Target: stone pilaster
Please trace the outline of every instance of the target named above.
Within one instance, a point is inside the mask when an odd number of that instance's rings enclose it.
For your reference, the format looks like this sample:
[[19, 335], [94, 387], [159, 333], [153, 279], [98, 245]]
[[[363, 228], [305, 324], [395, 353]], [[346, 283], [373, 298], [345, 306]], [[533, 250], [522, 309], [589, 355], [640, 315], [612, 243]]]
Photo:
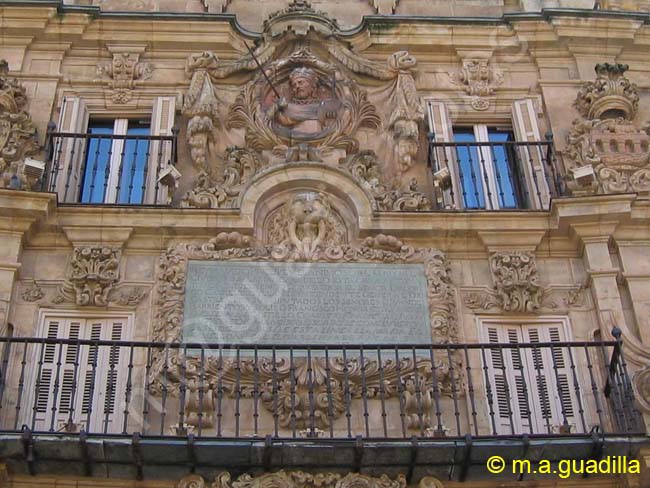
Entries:
[[583, 223], [571, 224], [572, 229], [584, 247], [583, 254], [583, 261], [588, 277], [593, 299], [600, 321], [601, 333], [605, 339], [611, 339], [611, 329], [615, 324], [624, 331], [624, 336], [628, 337], [632, 335], [625, 321], [620, 293], [618, 287], [617, 278], [621, 270], [613, 265], [609, 250], [609, 242], [618, 222], [611, 222]]
[[10, 312], [10, 307], [16, 279], [20, 266], [22, 249], [26, 234], [30, 231], [36, 222], [48, 215], [54, 204], [55, 195], [7, 190], [0, 190], [0, 242], [0, 336], [5, 334], [7, 330], [7, 322]]

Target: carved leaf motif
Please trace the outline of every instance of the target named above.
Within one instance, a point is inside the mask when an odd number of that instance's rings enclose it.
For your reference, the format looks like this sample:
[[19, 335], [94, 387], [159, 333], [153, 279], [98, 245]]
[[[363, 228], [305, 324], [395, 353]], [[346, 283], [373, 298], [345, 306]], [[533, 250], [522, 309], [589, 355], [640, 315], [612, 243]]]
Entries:
[[534, 255], [526, 252], [497, 252], [490, 257], [490, 262], [496, 295], [500, 301], [502, 310], [510, 312], [533, 312], [540, 308], [543, 291], [539, 283], [539, 277]]
[[115, 248], [99, 246], [90, 246], [86, 247], [76, 247], [73, 252], [68, 275], [53, 301], [58, 304], [73, 298], [76, 304], [82, 306], [107, 306], [109, 294], [113, 287], [119, 280], [118, 270], [119, 266], [120, 252], [119, 248]]

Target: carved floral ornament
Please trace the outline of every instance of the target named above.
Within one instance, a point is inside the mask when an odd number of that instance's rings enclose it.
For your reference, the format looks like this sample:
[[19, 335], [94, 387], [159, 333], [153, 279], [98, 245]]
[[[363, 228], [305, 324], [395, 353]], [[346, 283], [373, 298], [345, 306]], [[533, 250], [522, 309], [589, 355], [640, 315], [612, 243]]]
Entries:
[[[148, 293], [147, 288], [132, 286], [117, 286], [120, 280], [119, 271], [121, 252], [119, 248], [100, 245], [96, 246], [80, 246], [74, 248], [65, 281], [58, 289], [52, 301], [56, 304], [71, 302], [79, 306], [92, 306], [105, 307], [110, 304], [122, 306], [136, 306]], [[32, 286], [23, 292], [22, 297], [25, 301], [37, 301], [45, 297], [45, 293], [35, 281]]]
[[107, 86], [112, 90], [111, 94], [111, 98], [114, 103], [123, 104], [127, 103], [133, 98], [133, 91], [139, 83], [151, 77], [152, 73], [151, 64], [139, 62], [140, 53], [114, 52], [113, 57], [111, 62], [98, 64], [97, 69], [97, 74], [107, 78]]
[[[260, 358], [256, 364], [252, 358], [235, 359], [206, 357], [201, 367], [198, 358], [183, 355], [178, 353], [165, 356], [156, 352], [150, 376], [150, 388], [153, 394], [161, 394], [162, 390], [179, 395], [182, 383], [189, 398], [186, 430], [195, 428], [200, 421], [205, 429], [213, 425], [214, 395], [198, 393], [199, 373], [204, 375], [205, 384], [215, 384], [220, 381], [227, 395], [248, 398], [260, 387], [262, 404], [271, 412], [276, 413], [283, 428], [293, 422], [297, 428], [308, 427], [312, 413], [317, 427], [322, 429], [343, 415], [345, 408], [343, 381], [350, 386], [352, 399], [361, 398], [363, 381], [369, 398], [379, 398], [380, 393], [387, 398], [395, 397], [401, 391], [405, 399], [405, 420], [408, 428], [418, 429], [421, 421], [428, 430], [431, 426], [431, 418], [418, 416], [419, 403], [414, 400], [415, 390], [424, 390], [422, 404], [430, 406], [433, 399], [429, 398], [434, 378], [431, 358], [407, 358], [364, 361], [363, 368], [358, 358], [313, 357], [308, 368], [307, 358], [294, 358], [293, 367], [286, 358]], [[162, 255], [158, 267], [156, 311], [152, 339], [157, 342], [177, 342], [181, 340], [186, 273], [189, 260], [274, 262], [373, 263], [422, 263], [427, 282], [431, 332], [434, 343], [454, 342], [458, 335], [455, 292], [449, 276], [449, 263], [441, 252], [430, 249], [413, 249], [394, 237], [380, 235], [366, 239], [359, 247], [346, 244], [345, 230], [325, 195], [312, 192], [299, 192], [289, 199], [276, 216], [271, 215], [267, 236], [273, 240], [270, 244], [252, 247], [248, 238], [235, 233], [223, 233], [203, 245], [181, 244], [172, 247]], [[437, 388], [445, 395], [451, 394], [454, 375], [450, 371], [449, 360], [436, 361]], [[310, 411], [310, 385], [316, 400], [314, 413]], [[290, 394], [296, 399], [293, 410], [288, 407]], [[200, 409], [204, 413], [200, 419], [197, 413]], [[455, 381], [461, 381], [457, 372]]]
[[543, 287], [540, 283], [540, 279], [534, 254], [529, 252], [514, 251], [512, 252], [498, 252], [491, 255], [489, 260], [494, 288], [486, 290], [472, 290], [466, 289], [464, 295], [464, 302], [467, 307], [486, 311], [495, 310], [500, 312], [523, 313], [538, 313], [546, 310], [555, 311], [584, 305], [585, 300], [584, 291], [584, 286], [580, 285], [565, 287]]
[[25, 159], [36, 154], [39, 149], [36, 136], [36, 130], [29, 115], [26, 110], [27, 106], [26, 89], [15, 79], [8, 76], [9, 69], [8, 64], [5, 60], [0, 60], [0, 188], [32, 189], [39, 179], [41, 175], [36, 176], [25, 170]]
[[[345, 475], [331, 472], [319, 473], [308, 473], [300, 471], [286, 471], [282, 470], [274, 473], [267, 473], [257, 476], [246, 474], [240, 476], [234, 481], [229, 472], [222, 472], [216, 475], [214, 480], [210, 485], [202, 476], [193, 474], [185, 477], [179, 481], [176, 488], [407, 488], [405, 475], [398, 475], [394, 480], [385, 475], [375, 477], [358, 473], [349, 473]], [[425, 477], [418, 483], [418, 488], [443, 488], [442, 482], [432, 477]]]
[[488, 99], [484, 98], [493, 94], [496, 88], [502, 84], [504, 80], [503, 73], [491, 65], [489, 59], [463, 59], [461, 68], [448, 74], [453, 84], [461, 87], [468, 95], [472, 97], [470, 104], [474, 109], [480, 111], [487, 110], [490, 104]]
[[567, 137], [567, 147], [564, 155], [569, 165], [569, 189], [576, 195], [634, 192], [645, 193], [650, 192], [650, 136], [648, 128], [639, 128], [634, 121], [638, 108], [639, 98], [636, 85], [630, 82], [624, 75], [628, 69], [628, 65], [603, 63], [596, 66], [597, 80], [586, 83], [579, 92], [575, 105], [583, 118], [574, 120], [572, 129]]
[[[247, 54], [234, 61], [220, 61], [214, 53], [206, 52], [190, 56], [185, 67], [191, 79], [182, 112], [188, 117], [187, 134], [192, 160], [199, 170], [196, 186], [182, 198], [182, 206], [206, 208], [238, 208], [243, 189], [261, 172], [271, 167], [289, 163], [314, 162], [346, 169], [354, 165], [358, 158], [373, 151], [360, 145], [358, 133], [362, 131], [388, 135], [394, 149], [389, 161], [376, 161], [377, 170], [372, 182], [366, 182], [374, 187], [377, 211], [413, 211], [430, 209], [430, 202], [417, 188], [412, 176], [401, 176], [412, 168], [418, 156], [420, 127], [424, 113], [414, 82], [414, 73], [418, 62], [407, 52], [398, 52], [389, 57], [386, 65], [368, 61], [350, 50], [337, 38], [338, 32], [335, 22], [311, 8], [308, 2], [293, 2], [288, 8], [268, 18], [261, 43], [253, 52], [265, 71], [263, 75], [252, 56]], [[229, 76], [249, 73], [250, 80], [230, 104], [226, 99], [242, 82], [228, 82]], [[315, 36], [318, 42], [308, 40], [290, 43], [292, 51], [279, 55], [285, 45], [281, 38], [289, 31], [300, 39]], [[380, 89], [373, 88], [380, 98], [382, 114], [370, 100], [362, 82], [377, 87], [377, 81], [384, 83]], [[301, 31], [300, 24], [321, 25], [329, 34], [324, 37], [322, 29]], [[214, 150], [226, 139], [237, 143], [224, 151]], [[289, 18], [292, 24], [276, 32], [272, 30]], [[386, 169], [387, 165], [395, 166], [392, 172]]]

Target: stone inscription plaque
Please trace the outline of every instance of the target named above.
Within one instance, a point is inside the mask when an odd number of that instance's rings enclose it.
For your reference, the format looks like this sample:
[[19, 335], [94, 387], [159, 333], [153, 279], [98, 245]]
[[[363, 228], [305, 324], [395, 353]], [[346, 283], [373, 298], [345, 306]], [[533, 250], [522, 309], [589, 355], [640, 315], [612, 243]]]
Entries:
[[225, 262], [189, 261], [187, 270], [183, 338], [185, 342], [200, 343], [232, 343], [269, 345], [306, 344], [430, 344], [431, 339], [426, 280], [423, 265], [406, 264], [343, 263], [339, 264], [311, 263]]

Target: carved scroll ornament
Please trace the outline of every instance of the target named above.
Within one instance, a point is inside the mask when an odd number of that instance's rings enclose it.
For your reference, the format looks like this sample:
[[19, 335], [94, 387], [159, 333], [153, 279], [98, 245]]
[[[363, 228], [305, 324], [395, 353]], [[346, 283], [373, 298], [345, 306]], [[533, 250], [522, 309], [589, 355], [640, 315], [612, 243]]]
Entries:
[[521, 312], [533, 312], [539, 308], [542, 290], [540, 285], [538, 272], [534, 255], [526, 252], [498, 252], [490, 257], [490, 266], [497, 296], [504, 311]]
[[[258, 476], [253, 476], [246, 474], [240, 476], [234, 481], [229, 472], [222, 472], [216, 475], [211, 485], [201, 476], [194, 474], [189, 475], [181, 479], [176, 488], [406, 488], [407, 484], [404, 475], [398, 475], [394, 480], [385, 475], [377, 477], [356, 473], [341, 474], [332, 472], [308, 473], [300, 471], [286, 471], [282, 470], [272, 473], [265, 473]], [[432, 477], [425, 477], [420, 482], [417, 488], [443, 488], [442, 482]]]
[[633, 377], [632, 383], [634, 390], [636, 402], [642, 412], [650, 416], [650, 366], [646, 366], [646, 367], [636, 372]]
[[39, 149], [36, 136], [36, 130], [29, 115], [26, 110], [27, 102], [26, 89], [16, 80], [8, 76], [8, 63], [4, 60], [0, 60], [0, 188], [31, 189], [39, 180], [25, 171], [25, 158], [35, 155]]
[[217, 124], [219, 115], [219, 102], [208, 71], [215, 68], [218, 64], [218, 59], [213, 52], [203, 52], [198, 54], [191, 55], [187, 61], [186, 72], [191, 78], [190, 87], [185, 96], [182, 113], [189, 117], [187, 125], [187, 141], [190, 148], [190, 155], [194, 164], [203, 171], [208, 171], [207, 159], [208, 143], [214, 139], [214, 129]]

